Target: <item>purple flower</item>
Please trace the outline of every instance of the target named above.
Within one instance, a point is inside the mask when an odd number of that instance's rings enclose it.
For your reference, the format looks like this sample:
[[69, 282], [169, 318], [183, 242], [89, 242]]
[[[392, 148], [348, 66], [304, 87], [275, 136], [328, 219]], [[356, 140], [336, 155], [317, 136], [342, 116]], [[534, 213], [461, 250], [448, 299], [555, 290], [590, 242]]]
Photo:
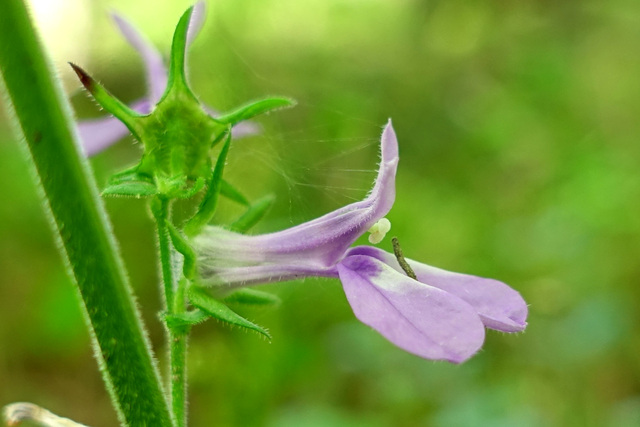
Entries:
[[[389, 212], [395, 200], [395, 177], [399, 158], [396, 135], [389, 121], [383, 132], [381, 140], [381, 161], [374, 187], [366, 198], [308, 222], [274, 233], [252, 236], [235, 233], [219, 227], [207, 227], [203, 234], [194, 239], [202, 284], [225, 289], [313, 276], [334, 277], [341, 280], [347, 298], [357, 318], [375, 329], [394, 344], [421, 357], [460, 363], [478, 351], [484, 341], [485, 327], [507, 332], [521, 331], [526, 327], [527, 305], [518, 293], [502, 282], [443, 270], [413, 261], [407, 260], [417, 276], [414, 280], [404, 272], [395, 256], [377, 248], [368, 246], [349, 247]], [[389, 229], [386, 223], [374, 228], [374, 241], [380, 241], [380, 233]]]
[[[113, 13], [112, 18], [127, 41], [139, 52], [143, 60], [148, 88], [148, 96], [133, 102], [130, 107], [139, 113], [148, 114], [161, 98], [167, 86], [168, 77], [166, 68], [161, 55], [153, 45], [126, 20], [117, 14]], [[124, 124], [114, 117], [110, 116], [103, 118], [88, 120], [83, 120], [78, 123], [78, 128], [83, 147], [88, 156], [94, 155], [107, 148], [130, 133]], [[187, 42], [190, 44], [201, 29], [205, 14], [205, 2], [198, 2], [194, 7], [190, 22]], [[241, 137], [257, 133], [259, 128], [253, 122], [241, 122], [233, 128], [233, 136]], [[217, 115], [216, 111], [204, 105], [210, 115]]]

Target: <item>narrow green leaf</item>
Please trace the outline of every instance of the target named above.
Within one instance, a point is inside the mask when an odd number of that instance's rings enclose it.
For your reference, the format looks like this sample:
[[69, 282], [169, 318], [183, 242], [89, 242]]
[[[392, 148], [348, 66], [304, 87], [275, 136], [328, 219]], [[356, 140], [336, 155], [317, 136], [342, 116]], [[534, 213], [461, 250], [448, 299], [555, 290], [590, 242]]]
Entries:
[[224, 196], [231, 200], [249, 207], [250, 204], [247, 198], [238, 190], [231, 184], [222, 178], [221, 183], [220, 193]]
[[209, 295], [202, 289], [192, 285], [187, 292], [188, 299], [192, 305], [202, 310], [212, 317], [226, 323], [260, 333], [271, 340], [271, 337], [267, 330], [251, 322], [233, 311], [222, 302], [215, 299]]
[[231, 224], [229, 228], [233, 231], [244, 233], [247, 231], [259, 222], [270, 208], [275, 200], [275, 196], [271, 195], [267, 195], [253, 203], [241, 217]]
[[25, 143], [45, 202], [45, 210], [49, 216], [69, 273], [82, 298], [83, 310], [100, 369], [121, 423], [130, 426], [149, 426], [168, 427], [172, 424], [159, 377], [136, 305], [93, 176], [75, 138], [74, 122], [60, 83], [52, 78], [55, 74], [48, 66], [24, 4], [21, 0], [1, 0], [0, 6], [0, 72], [4, 85], [2, 90], [16, 124], [16, 129]]
[[111, 185], [107, 186], [102, 192], [102, 196], [127, 197], [133, 197], [138, 198], [151, 196], [157, 194], [156, 186], [148, 182], [134, 181], [130, 181], [128, 182], [123, 182], [119, 184]]
[[281, 299], [276, 295], [250, 288], [242, 288], [235, 291], [222, 300], [226, 303], [235, 303], [247, 305], [270, 306], [276, 306], [281, 303]]
[[273, 111], [279, 109], [291, 107], [296, 104], [294, 100], [287, 98], [275, 97], [257, 101], [256, 101], [241, 107], [234, 111], [217, 118], [217, 120], [223, 123], [232, 125], [252, 118], [258, 115]]
[[222, 184], [222, 177], [231, 141], [231, 134], [229, 133], [219, 155], [213, 170], [208, 189], [197, 211], [194, 215], [185, 225], [184, 230], [187, 236], [192, 236], [197, 235], [202, 228], [211, 220], [215, 212]]

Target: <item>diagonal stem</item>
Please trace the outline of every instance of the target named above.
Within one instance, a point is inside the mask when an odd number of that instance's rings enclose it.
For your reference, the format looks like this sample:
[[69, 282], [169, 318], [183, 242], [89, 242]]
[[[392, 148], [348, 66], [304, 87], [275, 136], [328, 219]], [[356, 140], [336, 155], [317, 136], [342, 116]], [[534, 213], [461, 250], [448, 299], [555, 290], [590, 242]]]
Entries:
[[42, 50], [22, 0], [0, 0], [0, 71], [4, 85], [3, 92], [13, 115], [16, 130], [26, 146], [51, 224], [70, 276], [77, 288], [100, 370], [122, 425], [168, 427], [172, 425], [169, 410], [164, 399], [159, 375], [153, 361], [151, 349], [128, 282], [122, 261], [116, 247], [106, 213], [87, 162], [80, 150], [69, 106]]

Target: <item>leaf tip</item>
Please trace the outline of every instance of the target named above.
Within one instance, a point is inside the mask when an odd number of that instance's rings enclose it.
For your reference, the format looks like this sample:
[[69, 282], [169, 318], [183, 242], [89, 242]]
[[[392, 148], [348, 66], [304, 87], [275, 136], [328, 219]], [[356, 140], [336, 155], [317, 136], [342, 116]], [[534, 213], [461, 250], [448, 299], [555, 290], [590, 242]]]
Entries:
[[92, 77], [87, 74], [82, 68], [75, 64], [71, 62], [68, 63], [72, 68], [78, 77], [83, 86], [90, 92], [94, 92], [94, 85], [95, 83]]

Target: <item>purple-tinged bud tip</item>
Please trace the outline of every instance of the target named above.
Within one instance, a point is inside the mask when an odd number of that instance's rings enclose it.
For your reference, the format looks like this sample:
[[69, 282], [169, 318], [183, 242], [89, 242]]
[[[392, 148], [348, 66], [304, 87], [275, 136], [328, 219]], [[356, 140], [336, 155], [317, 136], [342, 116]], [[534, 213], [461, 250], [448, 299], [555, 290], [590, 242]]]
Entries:
[[94, 80], [80, 67], [70, 62], [69, 64], [77, 75], [79, 79], [85, 88], [91, 93], [93, 92], [94, 88]]

